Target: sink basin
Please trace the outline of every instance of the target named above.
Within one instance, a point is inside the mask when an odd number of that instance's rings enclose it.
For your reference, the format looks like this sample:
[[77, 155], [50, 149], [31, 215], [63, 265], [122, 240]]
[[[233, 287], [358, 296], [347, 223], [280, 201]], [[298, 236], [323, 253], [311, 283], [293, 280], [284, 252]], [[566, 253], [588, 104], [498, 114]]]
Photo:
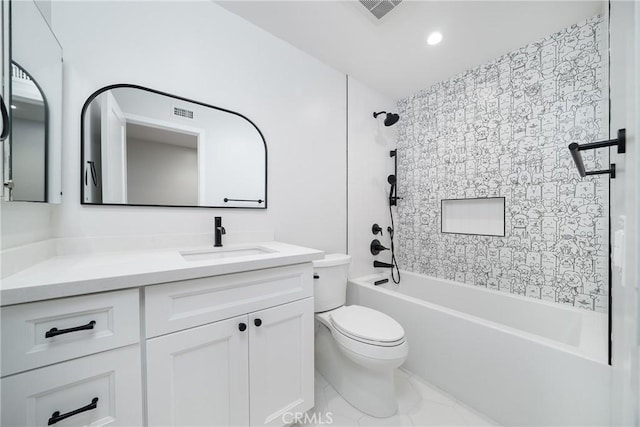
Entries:
[[258, 247], [253, 247], [251, 248], [242, 248], [220, 249], [214, 249], [191, 251], [185, 251], [179, 253], [186, 261], [196, 261], [211, 260], [224, 259], [247, 256], [262, 255], [274, 252], [273, 251]]

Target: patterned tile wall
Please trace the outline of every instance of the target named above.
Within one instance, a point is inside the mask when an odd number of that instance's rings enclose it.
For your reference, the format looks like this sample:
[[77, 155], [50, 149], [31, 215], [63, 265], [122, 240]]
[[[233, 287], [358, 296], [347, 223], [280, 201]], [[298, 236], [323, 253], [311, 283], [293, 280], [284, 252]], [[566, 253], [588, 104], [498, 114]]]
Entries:
[[[401, 119], [398, 125], [398, 193], [402, 198], [397, 209], [398, 260], [403, 269], [493, 289], [597, 311], [607, 311], [609, 176], [579, 178], [567, 147], [572, 142], [584, 143], [608, 138], [608, 111], [606, 28], [602, 17], [596, 16], [508, 54], [494, 61], [437, 84], [397, 103]], [[506, 237], [496, 237], [444, 234], [440, 232], [440, 199], [490, 197], [503, 195], [506, 199]], [[608, 151], [603, 150], [582, 152], [587, 170], [608, 168]]]

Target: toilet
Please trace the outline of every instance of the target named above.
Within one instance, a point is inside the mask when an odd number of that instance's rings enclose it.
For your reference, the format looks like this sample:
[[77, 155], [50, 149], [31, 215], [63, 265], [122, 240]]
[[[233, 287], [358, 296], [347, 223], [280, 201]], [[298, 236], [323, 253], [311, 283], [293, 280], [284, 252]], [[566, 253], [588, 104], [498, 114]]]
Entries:
[[394, 381], [394, 372], [408, 357], [408, 346], [402, 326], [388, 315], [366, 307], [354, 305], [345, 306], [348, 269], [351, 257], [343, 254], [329, 254], [323, 259], [314, 261], [315, 347], [315, 360], [317, 370], [344, 399], [362, 412], [375, 417], [390, 417], [397, 412], [397, 402]]

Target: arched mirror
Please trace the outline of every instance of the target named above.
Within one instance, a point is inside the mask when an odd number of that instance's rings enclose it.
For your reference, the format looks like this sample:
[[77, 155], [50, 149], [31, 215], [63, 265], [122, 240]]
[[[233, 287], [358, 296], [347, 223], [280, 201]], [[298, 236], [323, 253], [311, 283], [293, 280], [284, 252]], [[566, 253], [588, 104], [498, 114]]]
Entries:
[[88, 204], [238, 208], [267, 208], [267, 149], [263, 135], [254, 123], [239, 113], [138, 86], [122, 84], [105, 87], [92, 94], [82, 109], [82, 186], [81, 203]]

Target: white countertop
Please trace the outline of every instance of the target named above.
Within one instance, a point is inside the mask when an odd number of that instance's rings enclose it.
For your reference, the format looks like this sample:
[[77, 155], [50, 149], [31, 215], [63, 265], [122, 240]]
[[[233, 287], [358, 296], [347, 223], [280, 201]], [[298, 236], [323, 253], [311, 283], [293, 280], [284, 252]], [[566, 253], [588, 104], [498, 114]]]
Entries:
[[41, 300], [136, 287], [161, 283], [234, 273], [301, 263], [323, 258], [324, 252], [274, 241], [251, 244], [225, 245], [221, 250], [229, 250], [260, 247], [272, 252], [254, 255], [249, 255], [220, 259], [198, 260], [185, 260], [179, 252], [215, 249], [209, 246], [101, 253], [96, 253], [55, 256], [3, 279], [0, 286], [0, 305], [9, 305]]

